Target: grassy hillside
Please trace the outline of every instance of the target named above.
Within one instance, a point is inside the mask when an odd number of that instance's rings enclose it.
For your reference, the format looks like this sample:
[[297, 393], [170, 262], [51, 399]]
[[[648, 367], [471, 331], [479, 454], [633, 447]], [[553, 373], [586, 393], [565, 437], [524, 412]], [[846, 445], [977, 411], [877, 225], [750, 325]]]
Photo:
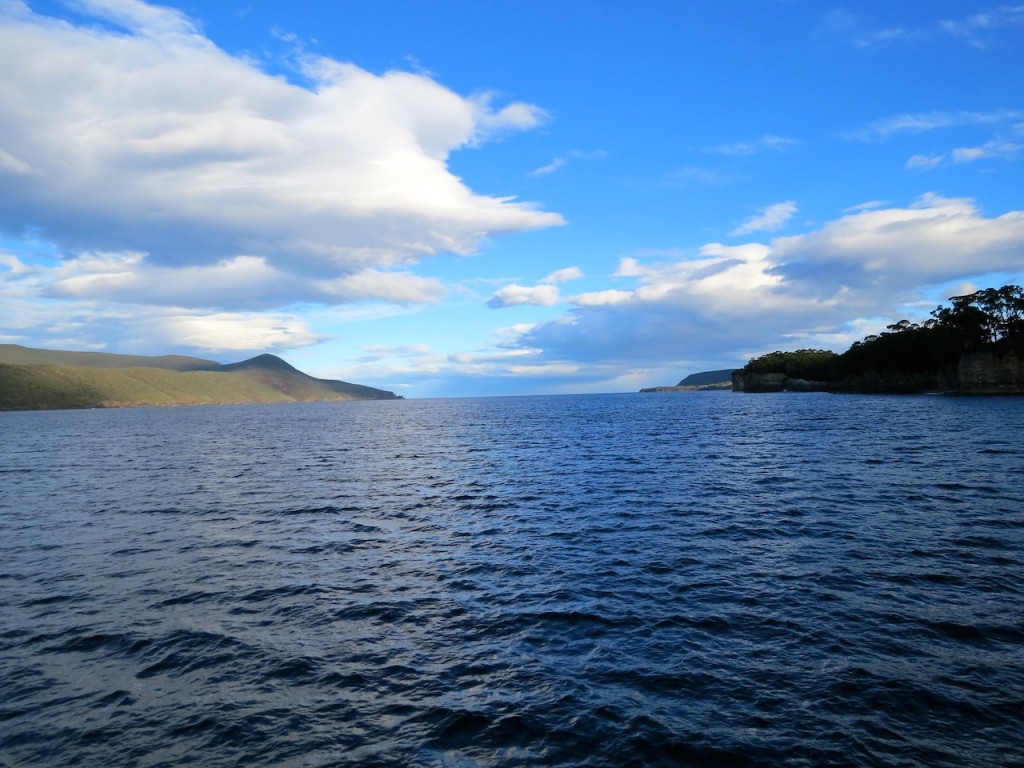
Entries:
[[215, 369], [221, 366], [218, 362], [197, 358], [177, 355], [155, 356], [144, 356], [91, 352], [84, 352], [38, 349], [10, 344], [0, 344], [0, 364], [17, 365], [43, 365], [100, 367], [117, 368], [145, 367], [184, 371]]
[[369, 387], [336, 380], [327, 380], [315, 378], [299, 371], [283, 360], [272, 355], [264, 354], [243, 362], [221, 366], [218, 371], [244, 373], [253, 379], [296, 400], [309, 401], [328, 399], [387, 399], [395, 397], [392, 393]]
[[[295, 369], [280, 358], [264, 355], [232, 365], [177, 356], [147, 357], [33, 350], [15, 345], [0, 345], [0, 410], [207, 404], [336, 401], [364, 399], [396, 399], [392, 392], [339, 381], [317, 379]], [[11, 359], [82, 361], [76, 364], [9, 363]], [[126, 367], [130, 360], [136, 362], [136, 366]]]

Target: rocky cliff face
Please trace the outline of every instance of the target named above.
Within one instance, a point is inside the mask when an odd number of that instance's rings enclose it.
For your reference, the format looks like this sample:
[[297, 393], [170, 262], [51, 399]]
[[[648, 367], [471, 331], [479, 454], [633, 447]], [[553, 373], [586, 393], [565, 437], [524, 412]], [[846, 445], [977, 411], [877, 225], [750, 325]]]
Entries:
[[732, 373], [733, 391], [748, 392], [781, 392], [787, 390], [786, 384], [790, 380], [784, 373], [769, 373], [753, 372], [742, 370], [737, 370]]
[[989, 352], [963, 356], [960, 360], [957, 373], [958, 385], [961, 389], [998, 393], [1002, 392], [1019, 393], [1024, 392], [1024, 360], [1012, 353], [998, 356]]
[[857, 393], [906, 393], [939, 392], [954, 394], [1024, 394], [1024, 360], [1013, 354], [978, 353], [962, 356], [956, 369], [940, 370], [917, 373], [868, 373], [842, 381], [820, 382], [791, 378], [782, 373], [762, 373], [737, 370], [732, 375], [733, 391], [751, 392], [815, 391]]

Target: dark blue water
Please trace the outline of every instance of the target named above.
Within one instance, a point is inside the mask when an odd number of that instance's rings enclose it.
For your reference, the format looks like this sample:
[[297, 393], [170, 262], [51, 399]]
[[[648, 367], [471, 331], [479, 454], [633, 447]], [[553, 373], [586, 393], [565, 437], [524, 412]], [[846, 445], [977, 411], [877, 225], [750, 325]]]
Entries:
[[1024, 766], [1024, 399], [698, 393], [19, 413], [0, 413], [0, 766], [694, 765], [763, 766]]

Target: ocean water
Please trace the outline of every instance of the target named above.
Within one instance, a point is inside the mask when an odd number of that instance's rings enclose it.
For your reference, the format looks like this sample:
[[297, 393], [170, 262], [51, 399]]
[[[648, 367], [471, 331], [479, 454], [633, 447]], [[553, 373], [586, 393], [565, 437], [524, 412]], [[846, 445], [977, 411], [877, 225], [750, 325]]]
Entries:
[[0, 413], [0, 766], [1024, 766], [1024, 399], [685, 393]]

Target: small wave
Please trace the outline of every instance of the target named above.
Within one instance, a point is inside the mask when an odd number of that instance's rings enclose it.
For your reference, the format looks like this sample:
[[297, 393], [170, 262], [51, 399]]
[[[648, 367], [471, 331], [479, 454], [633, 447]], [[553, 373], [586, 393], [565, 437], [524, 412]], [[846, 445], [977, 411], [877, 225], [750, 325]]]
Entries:
[[[1002, 765], [1022, 757], [1024, 549], [1019, 438], [1024, 414], [1015, 403], [879, 398], [651, 399], [596, 396], [423, 402], [391, 407], [218, 410], [91, 414], [87, 441], [79, 415], [48, 414], [47, 428], [4, 435], [9, 444], [43, 445], [32, 462], [61, 469], [18, 476], [16, 517], [0, 541], [5, 601], [0, 632], [0, 761], [20, 765], [207, 765], [211, 766], [516, 765], [604, 768], [636, 766]], [[971, 443], [964, 444], [964, 409], [970, 409]], [[76, 445], [73, 465], [60, 445]]]

